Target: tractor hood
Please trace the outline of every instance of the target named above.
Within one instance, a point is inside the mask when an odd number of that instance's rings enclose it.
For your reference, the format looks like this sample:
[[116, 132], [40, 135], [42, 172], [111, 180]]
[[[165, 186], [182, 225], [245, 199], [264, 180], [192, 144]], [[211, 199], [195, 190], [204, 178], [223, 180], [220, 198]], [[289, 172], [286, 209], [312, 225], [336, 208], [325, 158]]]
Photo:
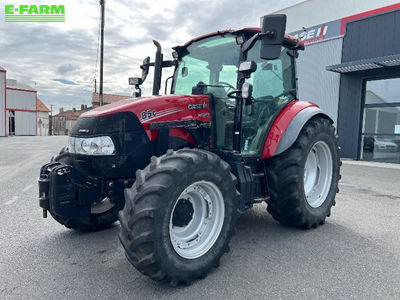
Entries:
[[156, 96], [125, 99], [111, 104], [105, 105], [89, 111], [81, 115], [81, 118], [88, 118], [99, 117], [124, 112], [133, 112], [142, 124], [145, 130], [148, 130], [151, 123], [156, 123], [191, 120], [197, 120], [201, 122], [210, 122], [209, 100], [207, 95], [166, 95], [164, 96]]

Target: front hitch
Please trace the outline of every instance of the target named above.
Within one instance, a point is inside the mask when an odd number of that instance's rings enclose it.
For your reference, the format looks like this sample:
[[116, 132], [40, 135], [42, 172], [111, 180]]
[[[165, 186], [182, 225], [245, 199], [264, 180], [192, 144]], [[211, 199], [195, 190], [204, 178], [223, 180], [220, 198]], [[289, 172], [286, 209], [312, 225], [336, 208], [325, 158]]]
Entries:
[[83, 183], [78, 183], [76, 180], [78, 177], [75, 170], [69, 165], [58, 162], [52, 162], [47, 164], [46, 164], [41, 168], [40, 175], [38, 182], [39, 186], [39, 204], [43, 211], [43, 217], [47, 218], [47, 211], [63, 217], [90, 217], [90, 209], [93, 199], [100, 199], [100, 192], [97, 184], [88, 179]]

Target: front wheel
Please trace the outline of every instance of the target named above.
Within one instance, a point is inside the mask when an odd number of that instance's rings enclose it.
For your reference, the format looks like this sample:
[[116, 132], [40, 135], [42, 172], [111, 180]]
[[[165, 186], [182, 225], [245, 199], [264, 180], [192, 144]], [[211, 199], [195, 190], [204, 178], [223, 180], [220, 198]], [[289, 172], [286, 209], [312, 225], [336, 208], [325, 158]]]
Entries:
[[123, 199], [117, 202], [118, 203], [114, 203], [108, 198], [103, 198], [97, 202], [93, 203], [91, 207], [91, 213], [89, 217], [81, 218], [70, 218], [61, 216], [51, 213], [52, 217], [58, 222], [68, 228], [73, 229], [79, 231], [95, 231], [107, 228], [112, 224], [118, 220], [118, 213], [124, 205]]
[[151, 163], [142, 171], [137, 171], [135, 184], [130, 188], [126, 190], [125, 199], [126, 205], [119, 215], [121, 230], [119, 237], [128, 259], [136, 269], [155, 280], [166, 280], [172, 285], [180, 283], [188, 283], [195, 279], [204, 277], [212, 267], [218, 266], [220, 258], [228, 249], [228, 244], [233, 232], [236, 217], [238, 194], [235, 187], [236, 179], [230, 172], [229, 165], [214, 154], [207, 151], [196, 149], [184, 149], [176, 151], [169, 150], [165, 155], [158, 158], [153, 156]]
[[330, 121], [324, 118], [314, 117], [306, 123], [295, 142], [289, 149], [267, 161], [267, 172], [270, 194], [267, 211], [277, 220], [281, 223], [298, 227], [307, 228], [316, 227], [323, 224], [326, 217], [330, 216], [331, 208], [335, 203], [335, 196], [338, 191], [338, 185], [340, 166], [337, 141], [334, 128]]

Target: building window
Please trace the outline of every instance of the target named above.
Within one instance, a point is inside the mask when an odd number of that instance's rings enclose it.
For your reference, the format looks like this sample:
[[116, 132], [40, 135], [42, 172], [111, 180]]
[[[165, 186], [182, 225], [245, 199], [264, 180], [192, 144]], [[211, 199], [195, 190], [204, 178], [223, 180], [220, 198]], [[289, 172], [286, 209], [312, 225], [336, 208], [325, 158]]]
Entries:
[[386, 162], [396, 163], [400, 163], [400, 78], [393, 78], [389, 79], [373, 80], [365, 82], [365, 101], [363, 115], [363, 119], [361, 141], [361, 159], [366, 160]]

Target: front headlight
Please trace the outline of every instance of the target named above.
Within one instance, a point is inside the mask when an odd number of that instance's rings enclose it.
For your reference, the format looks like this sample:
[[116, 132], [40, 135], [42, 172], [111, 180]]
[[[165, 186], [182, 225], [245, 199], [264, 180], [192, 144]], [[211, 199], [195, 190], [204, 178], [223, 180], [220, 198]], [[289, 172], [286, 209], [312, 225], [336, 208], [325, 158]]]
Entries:
[[109, 136], [100, 136], [102, 137], [85, 138], [69, 137], [68, 147], [68, 151], [72, 153], [84, 154], [89, 155], [113, 155], [115, 152], [115, 148], [114, 144], [112, 140]]

